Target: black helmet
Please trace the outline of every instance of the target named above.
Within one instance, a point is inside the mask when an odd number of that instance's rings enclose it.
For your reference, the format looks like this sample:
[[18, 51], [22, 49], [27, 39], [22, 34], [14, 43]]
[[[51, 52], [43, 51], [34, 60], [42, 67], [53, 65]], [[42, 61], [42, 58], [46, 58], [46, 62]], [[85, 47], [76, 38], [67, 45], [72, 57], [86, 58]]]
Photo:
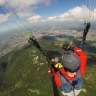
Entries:
[[64, 53], [62, 56], [62, 60], [61, 61], [64, 66], [65, 69], [67, 69], [67, 71], [74, 72], [78, 71], [80, 67], [81, 62], [77, 54], [76, 54], [72, 52], [67, 52], [69, 53]]

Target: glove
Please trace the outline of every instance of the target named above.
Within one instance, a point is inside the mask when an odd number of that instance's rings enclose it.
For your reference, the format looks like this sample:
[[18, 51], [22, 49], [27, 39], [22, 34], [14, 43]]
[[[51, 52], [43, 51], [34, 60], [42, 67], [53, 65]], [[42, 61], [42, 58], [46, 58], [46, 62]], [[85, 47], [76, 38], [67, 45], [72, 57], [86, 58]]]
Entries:
[[66, 51], [71, 51], [69, 50], [74, 51], [74, 46], [69, 46], [69, 44], [65, 44], [62, 46], [62, 50], [63, 49]]
[[60, 63], [57, 63], [57, 65], [56, 63], [54, 67], [57, 69], [59, 68], [59, 69], [63, 67], [64, 66]]
[[74, 46], [70, 46], [69, 50], [74, 51]]
[[52, 74], [51, 70], [52, 69], [48, 68], [48, 75]]

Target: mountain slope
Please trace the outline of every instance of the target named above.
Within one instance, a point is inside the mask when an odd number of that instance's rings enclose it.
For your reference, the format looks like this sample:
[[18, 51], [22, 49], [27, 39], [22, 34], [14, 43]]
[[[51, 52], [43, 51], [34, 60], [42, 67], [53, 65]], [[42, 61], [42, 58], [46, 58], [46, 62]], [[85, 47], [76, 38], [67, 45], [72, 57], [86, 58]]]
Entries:
[[[0, 96], [8, 96], [10, 94], [12, 96], [28, 96], [33, 95], [31, 96], [36, 96], [36, 94], [42, 94], [42, 96], [45, 96], [46, 92], [44, 90], [46, 86], [45, 85], [46, 82], [50, 82], [50, 81], [47, 75], [47, 63], [42, 55], [37, 49], [33, 47], [33, 48], [22, 49], [18, 51], [8, 54], [6, 58], [7, 58], [7, 57], [9, 58], [10, 56], [10, 61], [9, 59], [8, 64], [6, 68], [5, 72], [0, 72], [5, 76], [1, 77], [3, 78], [2, 87], [0, 87], [1, 93], [0, 91]], [[1, 57], [3, 62], [3, 58], [4, 58], [6, 57]], [[51, 85], [52, 84], [50, 84], [49, 89]]]
[[[53, 92], [52, 85], [51, 81], [48, 75], [47, 74], [47, 70], [48, 66], [47, 65], [47, 61], [46, 61], [44, 56], [33, 46], [28, 45], [23, 48], [19, 50], [14, 51], [6, 55], [1, 58], [0, 57], [0, 62], [8, 62], [6, 69], [5, 67], [5, 72], [2, 71], [2, 67], [1, 65], [0, 72], [0, 96], [39, 96], [53, 96]], [[88, 64], [86, 74], [84, 81], [84, 88], [86, 88], [87, 92], [86, 94], [82, 92], [79, 96], [95, 96], [96, 92], [96, 82], [95, 78], [96, 76], [95, 72], [96, 68], [96, 54], [91, 53], [93, 54], [88, 53], [88, 59], [89, 57]], [[62, 50], [58, 47], [51, 45], [50, 46], [46, 44], [40, 43], [42, 47], [47, 53], [47, 54], [52, 57], [59, 56], [61, 51], [62, 54]]]

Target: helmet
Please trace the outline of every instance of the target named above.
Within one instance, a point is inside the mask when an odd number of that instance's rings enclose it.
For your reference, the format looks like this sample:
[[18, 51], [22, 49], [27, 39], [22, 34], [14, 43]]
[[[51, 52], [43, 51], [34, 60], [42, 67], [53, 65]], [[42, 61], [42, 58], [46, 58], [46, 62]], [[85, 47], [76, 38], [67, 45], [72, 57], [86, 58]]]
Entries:
[[69, 53], [64, 53], [62, 56], [62, 60], [61, 61], [64, 66], [65, 69], [67, 69], [67, 71], [74, 72], [78, 71], [80, 67], [81, 62], [77, 54], [76, 54], [72, 52], [67, 52]]

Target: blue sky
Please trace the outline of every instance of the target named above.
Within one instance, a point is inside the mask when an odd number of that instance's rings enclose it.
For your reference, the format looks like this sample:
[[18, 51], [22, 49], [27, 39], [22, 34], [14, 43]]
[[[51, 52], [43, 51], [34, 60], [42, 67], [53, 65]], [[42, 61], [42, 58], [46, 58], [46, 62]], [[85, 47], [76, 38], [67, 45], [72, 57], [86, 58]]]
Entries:
[[[79, 1], [75, 0], [58, 0], [57, 2], [53, 2], [48, 6], [40, 4], [39, 6], [35, 11], [36, 14], [40, 14], [39, 15], [48, 17], [49, 16], [53, 16], [61, 14], [65, 12], [74, 7], [83, 5], [83, 4], [82, 0], [77, 0]], [[74, 2], [73, 3], [73, 1], [74, 1]]]
[[[86, 5], [89, 5], [88, 4], [89, 3], [90, 3], [90, 7], [94, 12], [94, 14], [96, 10], [94, 10], [93, 9], [93, 8], [95, 9], [96, 2], [93, 2], [94, 0], [63, 0], [7, 0], [9, 1], [5, 0], [0, 0], [0, 30], [1, 28], [0, 32], [6, 31], [8, 28], [8, 30], [11, 28], [7, 27], [9, 26], [13, 28], [10, 29], [19, 27], [22, 25], [20, 24], [26, 24], [24, 23], [28, 24], [29, 22], [29, 24], [41, 22], [58, 21], [63, 21], [61, 22], [68, 21], [72, 21], [76, 20], [80, 21], [84, 21], [84, 18], [87, 17], [88, 19], [88, 13], [90, 9]], [[86, 16], [85, 17], [85, 12], [86, 12]], [[85, 2], [83, 1], [87, 1], [87, 3]], [[84, 4], [85, 6], [83, 6]]]

